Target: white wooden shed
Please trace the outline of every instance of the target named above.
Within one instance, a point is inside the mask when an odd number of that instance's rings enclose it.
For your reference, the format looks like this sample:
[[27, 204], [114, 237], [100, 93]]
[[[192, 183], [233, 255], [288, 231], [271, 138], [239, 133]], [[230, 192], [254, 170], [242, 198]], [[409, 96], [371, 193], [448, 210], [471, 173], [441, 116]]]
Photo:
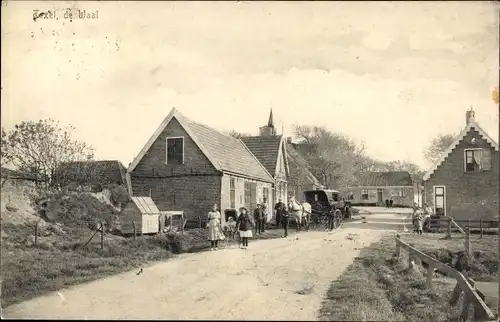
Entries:
[[122, 228], [121, 230], [122, 234], [134, 234], [134, 222], [135, 224], [136, 234], [154, 234], [159, 233], [160, 229], [159, 221], [160, 211], [150, 197], [131, 197], [131, 201], [122, 210], [120, 216], [122, 220]]

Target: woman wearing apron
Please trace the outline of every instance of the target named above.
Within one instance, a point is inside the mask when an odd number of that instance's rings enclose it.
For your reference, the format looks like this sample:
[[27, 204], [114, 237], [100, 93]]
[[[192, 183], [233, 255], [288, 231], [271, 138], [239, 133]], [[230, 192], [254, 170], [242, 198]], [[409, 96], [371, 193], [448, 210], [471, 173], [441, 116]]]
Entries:
[[208, 221], [207, 225], [208, 231], [208, 239], [211, 243], [211, 250], [218, 250], [218, 241], [225, 239], [221, 227], [221, 215], [217, 210], [217, 206], [218, 205], [214, 204], [211, 211], [208, 214]]

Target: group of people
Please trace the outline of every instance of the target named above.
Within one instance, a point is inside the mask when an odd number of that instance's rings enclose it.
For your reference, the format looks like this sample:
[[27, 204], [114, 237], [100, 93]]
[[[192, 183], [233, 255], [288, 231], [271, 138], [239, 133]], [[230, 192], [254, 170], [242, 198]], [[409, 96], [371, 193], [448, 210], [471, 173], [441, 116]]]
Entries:
[[[234, 238], [237, 231], [241, 240], [242, 248], [246, 249], [248, 246], [248, 240], [253, 237], [253, 228], [256, 234], [261, 234], [265, 232], [268, 212], [265, 200], [262, 204], [258, 204], [253, 214], [253, 218], [251, 218], [248, 209], [245, 207], [239, 207], [239, 214], [235, 221], [233, 217], [229, 217], [226, 225], [231, 233], [231, 236]], [[208, 239], [211, 244], [210, 251], [218, 250], [218, 242], [225, 239], [224, 232], [221, 223], [221, 215], [216, 204], [214, 204], [211, 211], [208, 214], [208, 220], [207, 224], [208, 234]], [[281, 198], [275, 206], [276, 220], [277, 228], [284, 228], [284, 237], [288, 237], [288, 222], [289, 214]]]
[[421, 235], [422, 234], [424, 225], [427, 220], [433, 213], [432, 208], [426, 203], [424, 203], [424, 207], [422, 208], [421, 209], [417, 203], [415, 203], [413, 209], [412, 221], [413, 225], [413, 232], [417, 232], [416, 233]]

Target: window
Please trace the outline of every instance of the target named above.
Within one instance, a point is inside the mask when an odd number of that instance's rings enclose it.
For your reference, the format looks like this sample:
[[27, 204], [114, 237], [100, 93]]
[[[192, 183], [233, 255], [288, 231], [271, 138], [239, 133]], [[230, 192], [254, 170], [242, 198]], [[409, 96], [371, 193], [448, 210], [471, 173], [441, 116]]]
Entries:
[[434, 187], [435, 209], [435, 214], [438, 215], [445, 215], [445, 189], [442, 185], [441, 187]]
[[491, 171], [491, 150], [487, 149], [464, 149], [464, 168], [465, 172]]
[[354, 193], [350, 192], [348, 195], [347, 199], [350, 200], [354, 200]]
[[363, 189], [361, 194], [361, 198], [364, 200], [368, 200], [369, 199], [368, 195], [368, 191], [367, 189]]
[[250, 182], [246, 182], [245, 180], [244, 185], [244, 194], [245, 206], [247, 206], [248, 207], [251, 203], [251, 186]]
[[235, 188], [236, 184], [236, 180], [235, 178], [231, 178], [230, 181], [230, 207], [232, 208], [236, 208], [235, 202], [236, 200]]
[[167, 138], [167, 158], [166, 163], [169, 164], [183, 164], [184, 162], [184, 138], [180, 137], [181, 138]]
[[269, 189], [266, 187], [264, 187], [263, 190], [263, 203], [267, 204], [267, 203], [269, 199]]
[[405, 189], [403, 188], [402, 187], [399, 193], [400, 198], [401, 197], [405, 197], [406, 196], [405, 193]]

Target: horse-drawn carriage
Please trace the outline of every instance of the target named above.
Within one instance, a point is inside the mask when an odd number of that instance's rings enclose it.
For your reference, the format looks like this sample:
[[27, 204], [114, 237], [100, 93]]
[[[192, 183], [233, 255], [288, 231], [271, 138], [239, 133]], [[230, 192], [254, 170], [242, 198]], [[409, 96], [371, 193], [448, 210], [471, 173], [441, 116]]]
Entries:
[[337, 228], [341, 226], [343, 219], [350, 219], [352, 214], [351, 211], [351, 203], [340, 197], [339, 191], [335, 190], [326, 189], [322, 190], [312, 190], [304, 192], [305, 201], [311, 205], [312, 211], [310, 221], [311, 226], [321, 229], [328, 229], [328, 217], [331, 216], [333, 220], [333, 228]]

